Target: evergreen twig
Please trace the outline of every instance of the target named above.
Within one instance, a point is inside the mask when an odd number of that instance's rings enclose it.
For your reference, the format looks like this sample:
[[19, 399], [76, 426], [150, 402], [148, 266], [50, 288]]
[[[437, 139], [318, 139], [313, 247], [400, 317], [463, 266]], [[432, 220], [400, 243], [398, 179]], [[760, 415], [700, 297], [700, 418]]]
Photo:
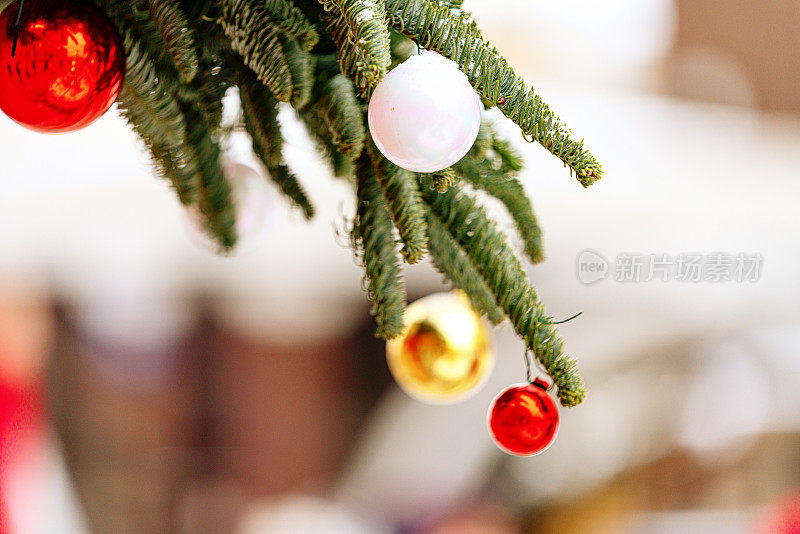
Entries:
[[271, 178], [288, 198], [302, 210], [307, 220], [314, 216], [314, 209], [306, 193], [297, 179], [283, 163], [283, 139], [277, 117], [277, 101], [264, 88], [253, 73], [245, 65], [237, 65], [237, 77], [246, 129], [252, 139], [254, 152], [266, 167]]
[[[544, 259], [541, 230], [529, 199], [522, 184], [514, 175], [522, 166], [522, 157], [511, 144], [496, 136], [490, 127], [484, 128], [482, 124], [481, 130], [490, 130], [485, 139], [479, 137], [469, 154], [453, 166], [455, 171], [461, 178], [498, 199], [507, 208], [524, 243], [524, 252], [532, 262], [537, 263]], [[492, 147], [494, 162], [486, 149], [487, 145]]]
[[230, 192], [229, 186], [220, 164], [220, 150], [218, 144], [213, 140], [210, 129], [202, 113], [191, 105], [182, 104], [181, 108], [186, 118], [187, 128], [187, 144], [190, 148], [196, 161], [200, 176], [200, 183], [198, 204], [201, 212], [205, 219], [206, 228], [211, 236], [215, 238], [223, 251], [229, 251], [235, 246], [237, 238], [235, 227], [236, 215]]
[[376, 336], [388, 339], [394, 338], [401, 333], [404, 327], [403, 317], [406, 303], [406, 294], [400, 266], [400, 260], [394, 239], [392, 218], [388, 210], [380, 187], [375, 177], [373, 166], [368, 154], [362, 154], [356, 162], [357, 192], [357, 213], [352, 232], [352, 241], [365, 269], [365, 278], [368, 296], [372, 303], [371, 312], [377, 323]]
[[327, 80], [322, 87], [322, 93], [318, 101], [322, 117], [330, 131], [332, 144], [353, 160], [357, 158], [363, 149], [366, 133], [362, 110], [356, 96], [353, 84], [346, 76], [339, 74]]
[[147, 6], [157, 27], [160, 31], [167, 49], [184, 83], [189, 83], [197, 74], [199, 59], [195, 48], [194, 33], [177, 0], [147, 0]]
[[445, 193], [425, 192], [425, 199], [472, 261], [520, 336], [558, 387], [558, 395], [562, 404], [567, 407], [575, 406], [584, 400], [586, 391], [573, 360], [562, 352], [562, 342], [544, 311], [534, 288], [527, 280], [526, 273], [513, 251], [479, 204], [456, 185]]
[[428, 245], [427, 226], [425, 219], [425, 212], [415, 173], [398, 167], [383, 157], [370, 140], [368, 151], [373, 163], [376, 176], [403, 244], [401, 252], [407, 262], [411, 264], [418, 262], [423, 258]]
[[316, 45], [319, 40], [319, 34], [313, 24], [295, 4], [290, 0], [264, 0], [262, 3], [266, 12], [278, 25], [282, 31], [296, 39], [299, 46], [304, 52], [309, 52]]
[[503, 310], [499, 308], [496, 299], [469, 258], [436, 214], [427, 208], [426, 215], [428, 225], [429, 245], [432, 261], [437, 269], [458, 288], [465, 292], [475, 309], [486, 316], [494, 323], [500, 323], [505, 317]]
[[230, 42], [231, 48], [241, 56], [247, 66], [255, 72], [261, 82], [270, 89], [278, 100], [287, 102], [291, 99], [293, 91], [292, 73], [286, 59], [281, 42], [281, 31], [275, 20], [270, 17], [262, 3], [256, 0], [220, 0], [220, 23]]
[[328, 29], [338, 50], [338, 56], [343, 71], [349, 75], [363, 97], [368, 97], [374, 88], [385, 76], [391, 63], [390, 38], [383, 0], [319, 0], [327, 13]]

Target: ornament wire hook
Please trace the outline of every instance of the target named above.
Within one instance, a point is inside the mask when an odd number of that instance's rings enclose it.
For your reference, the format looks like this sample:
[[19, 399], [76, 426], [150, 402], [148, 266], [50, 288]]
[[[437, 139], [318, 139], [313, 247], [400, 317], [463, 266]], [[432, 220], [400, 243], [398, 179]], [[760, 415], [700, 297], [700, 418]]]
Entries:
[[528, 383], [532, 383], [532, 379], [531, 366], [529, 351], [528, 351], [527, 346], [524, 350], [524, 357], [526, 376], [526, 380]]
[[21, 23], [21, 16], [24, 8], [25, 0], [20, 0], [20, 3], [15, 23], [13, 36], [11, 56], [12, 58], [15, 56], [19, 35]]
[[558, 325], [556, 324], [562, 324], [570, 321], [582, 315], [583, 311], [581, 311], [567, 319], [559, 321], [552, 321], [548, 324]]
[[[549, 375], [538, 360], [530, 354], [531, 351], [526, 347], [524, 350], [524, 356], [526, 376], [526, 382], [533, 385], [537, 379], [534, 379], [532, 375], [532, 368], [534, 365], [541, 374], [549, 377]], [[551, 392], [555, 386], [555, 382], [551, 379], [547, 388], [547, 392]]]
[[[524, 356], [526, 380], [529, 384], [534, 384], [535, 380], [532, 375], [532, 368], [534, 365], [541, 374], [549, 377], [549, 374], [539, 361], [535, 356], [531, 357], [530, 350], [527, 346], [524, 349]], [[547, 321], [547, 324], [551, 324], [553, 325], [565, 323], [574, 319], [583, 314], [582, 311], [564, 320], [558, 321]], [[551, 378], [547, 391], [551, 392], [555, 386], [555, 382]], [[537, 331], [534, 329], [534, 346], [536, 343], [536, 339]], [[545, 341], [545, 342], [549, 340], [549, 336]]]

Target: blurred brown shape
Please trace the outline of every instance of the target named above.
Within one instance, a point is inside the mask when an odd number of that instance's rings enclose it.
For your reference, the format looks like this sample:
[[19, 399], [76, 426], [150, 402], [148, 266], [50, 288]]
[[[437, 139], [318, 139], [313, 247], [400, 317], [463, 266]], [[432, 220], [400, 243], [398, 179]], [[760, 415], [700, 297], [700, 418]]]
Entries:
[[52, 317], [47, 297], [36, 289], [14, 280], [5, 280], [0, 287], [0, 374], [6, 381], [17, 384], [25, 384], [38, 381], [44, 368], [45, 358], [52, 341]]
[[365, 395], [361, 373], [367, 371], [371, 383], [375, 379], [357, 360], [375, 360], [375, 349], [352, 338], [318, 341], [298, 339], [290, 345], [280, 345], [224, 329], [201, 308], [196, 328], [167, 348], [168, 353], [146, 355], [153, 361], [175, 362], [162, 386], [142, 388], [106, 373], [98, 363], [136, 358], [135, 348], [105, 344], [89, 338], [75, 323], [73, 310], [62, 308], [58, 314], [57, 346], [49, 365], [49, 388], [53, 421], [62, 443], [70, 473], [92, 532], [122, 534], [214, 534], [234, 532], [244, 510], [253, 502], [287, 493], [324, 491], [337, 476], [356, 429], [378, 391]]
[[[726, 77], [738, 65], [755, 91], [756, 106], [763, 109], [800, 112], [800, 30], [800, 3], [795, 0], [772, 0], [757, 2], [750, 0], [678, 0], [679, 24], [676, 57], [680, 58], [697, 50], [704, 50], [706, 73], [693, 68], [676, 68], [671, 73], [671, 88], [680, 95], [735, 104], [747, 104], [741, 101], [741, 89], [725, 86], [740, 84], [736, 76]], [[717, 55], [728, 60], [712, 61], [707, 58]]]

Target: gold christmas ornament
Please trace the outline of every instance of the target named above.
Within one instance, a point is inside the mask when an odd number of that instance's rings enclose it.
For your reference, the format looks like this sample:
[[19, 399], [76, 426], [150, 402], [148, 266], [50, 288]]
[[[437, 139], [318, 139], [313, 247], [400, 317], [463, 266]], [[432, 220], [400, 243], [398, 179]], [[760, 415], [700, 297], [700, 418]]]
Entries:
[[462, 293], [438, 293], [420, 299], [408, 306], [405, 316], [406, 328], [400, 336], [387, 342], [387, 359], [391, 373], [400, 387], [413, 398], [430, 404], [448, 404], [463, 400], [478, 390], [490, 373], [494, 363], [488, 328]]

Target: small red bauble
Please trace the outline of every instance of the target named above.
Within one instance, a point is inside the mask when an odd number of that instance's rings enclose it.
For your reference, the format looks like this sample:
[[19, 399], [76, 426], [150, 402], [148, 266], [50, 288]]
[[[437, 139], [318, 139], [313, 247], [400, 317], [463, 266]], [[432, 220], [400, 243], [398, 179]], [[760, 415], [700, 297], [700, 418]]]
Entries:
[[125, 54], [121, 39], [114, 25], [101, 10], [88, 2], [77, 0], [32, 0], [24, 3], [16, 52], [12, 59], [14, 29], [20, 4], [18, 0], [0, 13], [0, 108], [13, 120], [24, 126], [37, 131], [54, 133], [72, 131], [85, 127], [105, 113], [116, 99], [122, 87], [125, 70]]
[[493, 400], [488, 413], [488, 425], [490, 434], [497, 445], [507, 453], [519, 456], [533, 456], [546, 450], [554, 441], [559, 425], [559, 414], [555, 401], [547, 393], [548, 384], [538, 379], [532, 384], [524, 383], [511, 386], [502, 392]]

